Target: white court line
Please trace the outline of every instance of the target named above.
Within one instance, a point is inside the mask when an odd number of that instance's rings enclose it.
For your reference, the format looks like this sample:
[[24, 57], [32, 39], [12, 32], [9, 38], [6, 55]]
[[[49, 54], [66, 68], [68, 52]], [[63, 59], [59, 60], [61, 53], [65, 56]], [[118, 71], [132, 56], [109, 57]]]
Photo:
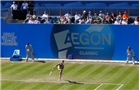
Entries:
[[[0, 80], [3, 81], [1, 80], [10, 81], [14, 81], [27, 82], [39, 82], [46, 83], [44, 82], [53, 83], [65, 83], [69, 81], [60, 81], [60, 82], [56, 80], [57, 81], [53, 81], [39, 80], [15, 80], [7, 79], [3, 79], [1, 78]], [[114, 85], [119, 85], [119, 87], [115, 90], [119, 90], [124, 84], [120, 84], [110, 83], [100, 83], [102, 84], [98, 83], [86, 82], [78, 82], [76, 83], [87, 84], [101, 84], [99, 86], [94, 89], [95, 90], [96, 90], [102, 86], [103, 84]]]
[[123, 85], [122, 83], [116, 90], [119, 90]]
[[97, 87], [93, 90], [96, 90], [103, 85], [103, 83], [101, 84]]

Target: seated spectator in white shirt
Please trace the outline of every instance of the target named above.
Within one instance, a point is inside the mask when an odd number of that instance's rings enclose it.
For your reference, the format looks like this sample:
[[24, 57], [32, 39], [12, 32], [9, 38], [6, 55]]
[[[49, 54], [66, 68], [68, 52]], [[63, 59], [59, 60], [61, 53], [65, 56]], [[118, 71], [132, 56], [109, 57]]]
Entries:
[[105, 15], [101, 12], [103, 11], [100, 11], [99, 16], [99, 17], [101, 21], [101, 23], [103, 23]]
[[69, 11], [68, 13], [67, 13], [64, 15], [66, 19], [68, 22], [69, 25], [71, 22], [71, 15]]
[[87, 23], [91, 24], [92, 22], [92, 15], [90, 10], [87, 16], [87, 19], [86, 24], [89, 24]]
[[127, 25], [128, 23], [126, 18], [123, 18], [122, 22], [120, 23], [123, 25]]
[[139, 25], [139, 17], [136, 17], [133, 24], [135, 25]]
[[81, 17], [80, 13], [79, 15], [78, 12], [76, 12], [75, 17], [75, 24], [79, 22], [79, 20]]
[[36, 21], [35, 19], [34, 24], [40, 24], [40, 21], [38, 17], [36, 17]]
[[34, 24], [34, 21], [32, 16], [31, 16], [28, 22], [28, 24]]
[[47, 21], [48, 21], [49, 16], [45, 10], [44, 13], [42, 16], [42, 21], [41, 19], [42, 23], [43, 23]]
[[119, 18], [116, 18], [116, 22], [115, 20], [114, 25], [120, 25], [121, 24], [121, 20], [120, 22]]

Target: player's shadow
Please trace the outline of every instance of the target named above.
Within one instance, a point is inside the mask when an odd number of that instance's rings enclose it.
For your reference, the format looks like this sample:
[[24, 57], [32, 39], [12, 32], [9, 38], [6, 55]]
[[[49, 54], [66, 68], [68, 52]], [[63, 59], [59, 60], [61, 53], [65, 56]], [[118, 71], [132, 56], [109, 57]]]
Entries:
[[65, 80], [72, 84], [83, 84], [85, 83], [80, 83], [75, 81]]
[[39, 61], [34, 61], [36, 62], [47, 63], [45, 61], [41, 60]]

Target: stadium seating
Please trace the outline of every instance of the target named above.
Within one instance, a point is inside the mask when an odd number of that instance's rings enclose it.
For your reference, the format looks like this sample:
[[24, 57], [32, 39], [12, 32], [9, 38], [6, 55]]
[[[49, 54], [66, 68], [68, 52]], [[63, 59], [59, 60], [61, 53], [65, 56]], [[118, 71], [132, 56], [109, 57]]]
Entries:
[[68, 3], [63, 5], [63, 7], [69, 7], [73, 8], [74, 7], [84, 7], [82, 3], [80, 2], [76, 2], [72, 3]]
[[131, 6], [126, 2], [122, 2], [124, 3], [119, 3], [111, 4], [107, 7], [111, 8], [129, 8]]
[[94, 7], [92, 8], [96, 7], [101, 8], [103, 7], [107, 7], [108, 6], [104, 3], [87, 3], [83, 6], [86, 7]]

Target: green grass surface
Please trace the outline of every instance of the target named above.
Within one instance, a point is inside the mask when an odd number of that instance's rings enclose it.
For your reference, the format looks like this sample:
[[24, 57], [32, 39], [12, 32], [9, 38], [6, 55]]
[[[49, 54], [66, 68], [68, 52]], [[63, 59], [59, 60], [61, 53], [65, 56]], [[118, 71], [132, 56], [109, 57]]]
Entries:
[[46, 61], [46, 63], [38, 62], [33, 62], [35, 63], [22, 61], [20, 62], [11, 62], [7, 60], [1, 60], [1, 73], [2, 77], [1, 84], [1, 89], [4, 90], [139, 90], [139, 66], [137, 65], [125, 64], [105, 63], [85, 62], [65, 62], [65, 68], [63, 74], [62, 80], [59, 82], [58, 81], [57, 82], [59, 73], [56, 67], [55, 71], [54, 69], [52, 76], [48, 77], [48, 75], [53, 66], [59, 62], [60, 61]]

